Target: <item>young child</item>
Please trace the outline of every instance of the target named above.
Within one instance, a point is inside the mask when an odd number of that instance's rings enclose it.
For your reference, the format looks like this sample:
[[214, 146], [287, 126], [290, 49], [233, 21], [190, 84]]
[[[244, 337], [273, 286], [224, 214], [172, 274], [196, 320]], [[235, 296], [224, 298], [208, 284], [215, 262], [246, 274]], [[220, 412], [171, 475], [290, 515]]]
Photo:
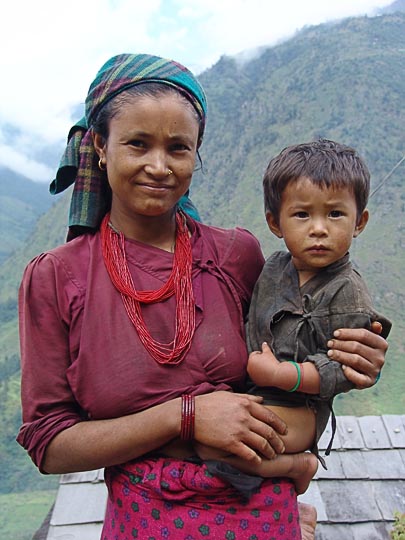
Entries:
[[[248, 473], [264, 476], [270, 476], [289, 466], [288, 454], [304, 452], [309, 449], [318, 456], [317, 444], [330, 416], [334, 396], [354, 387], [345, 377], [341, 364], [328, 358], [327, 343], [338, 328], [370, 328], [372, 321], [378, 321], [382, 326], [381, 334], [386, 338], [391, 328], [390, 321], [375, 311], [364, 281], [351, 264], [348, 253], [352, 240], [364, 230], [369, 216], [366, 206], [369, 194], [370, 176], [365, 163], [352, 148], [327, 140], [319, 141], [287, 147], [269, 163], [263, 179], [266, 219], [272, 233], [283, 239], [289, 252], [276, 252], [267, 260], [253, 293], [247, 329], [247, 341], [250, 354], [247, 369], [254, 386], [251, 391], [264, 397], [266, 404], [287, 422], [289, 432], [284, 438], [286, 453], [271, 461], [264, 461], [259, 465], [248, 465], [239, 459], [227, 456], [220, 459]], [[286, 475], [295, 478], [298, 493], [304, 491], [317, 468], [309, 457], [300, 470], [287, 470]], [[214, 459], [214, 454], [198, 452], [206, 458]], [[333, 411], [333, 434], [327, 453], [331, 446], [335, 429]]]
[[[328, 359], [327, 342], [338, 328], [370, 327], [372, 320], [382, 324], [382, 336], [387, 337], [391, 327], [391, 322], [376, 312], [364, 282], [349, 260], [349, 250], [352, 240], [364, 230], [369, 216], [366, 207], [369, 195], [370, 175], [364, 162], [352, 148], [327, 140], [287, 147], [269, 163], [263, 180], [266, 220], [272, 233], [284, 240], [289, 252], [277, 252], [268, 259], [255, 288], [249, 313], [248, 344], [250, 351], [263, 351], [249, 355], [248, 372], [254, 384], [272, 388], [262, 392], [256, 387], [256, 391], [264, 394], [268, 403], [282, 408], [281, 413], [286, 416], [290, 431], [285, 444], [288, 451], [302, 451], [318, 441], [327, 423], [334, 396], [354, 387], [347, 380], [339, 363]], [[303, 423], [297, 416], [297, 407], [309, 408], [309, 418]]]

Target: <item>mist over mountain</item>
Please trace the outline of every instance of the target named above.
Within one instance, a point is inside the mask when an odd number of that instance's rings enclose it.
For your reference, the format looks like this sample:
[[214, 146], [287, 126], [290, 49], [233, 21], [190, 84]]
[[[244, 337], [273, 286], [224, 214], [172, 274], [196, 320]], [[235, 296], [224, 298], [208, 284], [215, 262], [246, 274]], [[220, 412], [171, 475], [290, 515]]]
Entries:
[[382, 14], [386, 14], [400, 12], [405, 12], [405, 0], [396, 0], [387, 6], [378, 10], [377, 13]]
[[[266, 255], [283, 244], [270, 236], [264, 218], [261, 183], [263, 172], [270, 158], [287, 145], [312, 140], [321, 136], [354, 146], [366, 160], [371, 172], [373, 190], [385, 182], [370, 200], [371, 218], [365, 232], [353, 243], [352, 256], [369, 285], [377, 307], [394, 322], [386, 365], [379, 385], [361, 393], [354, 391], [335, 400], [337, 414], [403, 414], [405, 409], [404, 379], [405, 285], [403, 269], [405, 265], [405, 162], [389, 174], [405, 154], [405, 14], [396, 12], [373, 17], [350, 18], [336, 23], [307, 28], [292, 38], [276, 46], [263, 49], [250, 60], [225, 57], [199, 76], [207, 93], [209, 108], [207, 130], [201, 152], [204, 169], [195, 174], [191, 194], [205, 222], [225, 227], [244, 226], [259, 237]], [[15, 207], [8, 215], [8, 235], [21, 223], [25, 212], [32, 220], [12, 254], [0, 266], [0, 488], [4, 491], [29, 489], [38, 483], [39, 476], [22, 450], [15, 445], [14, 437], [20, 423], [19, 400], [19, 355], [16, 314], [17, 289], [24, 267], [33, 256], [64, 241], [66, 229], [69, 194], [62, 196], [49, 208], [53, 200], [47, 193], [47, 185], [36, 184], [31, 194], [32, 182], [0, 172], [0, 200], [5, 209], [13, 201]], [[0, 251], [4, 242], [4, 233], [0, 239]], [[39, 213], [35, 218], [33, 206]]]

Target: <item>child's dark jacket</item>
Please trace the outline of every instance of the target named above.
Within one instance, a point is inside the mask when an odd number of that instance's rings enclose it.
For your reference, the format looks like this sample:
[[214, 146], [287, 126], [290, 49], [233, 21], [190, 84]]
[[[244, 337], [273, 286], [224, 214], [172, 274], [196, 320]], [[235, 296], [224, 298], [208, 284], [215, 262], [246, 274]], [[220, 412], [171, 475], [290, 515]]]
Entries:
[[371, 321], [378, 321], [383, 325], [382, 336], [387, 337], [391, 328], [391, 322], [374, 309], [368, 290], [361, 276], [352, 266], [348, 254], [337, 262], [322, 270], [300, 288], [298, 278], [298, 274], [292, 263], [290, 254], [286, 252], [276, 252], [267, 260], [255, 287], [250, 307], [247, 334], [249, 352], [261, 349], [262, 343], [266, 341], [279, 361], [313, 362], [320, 374], [320, 396], [311, 396], [300, 393], [290, 393], [274, 388], [253, 388], [253, 392], [264, 396], [266, 405], [300, 406], [309, 402], [317, 411], [317, 442], [325, 428], [330, 414], [334, 395], [353, 389], [353, 384], [346, 379], [340, 363], [331, 360], [327, 355], [327, 341], [333, 337], [334, 330], [341, 328], [370, 328]]

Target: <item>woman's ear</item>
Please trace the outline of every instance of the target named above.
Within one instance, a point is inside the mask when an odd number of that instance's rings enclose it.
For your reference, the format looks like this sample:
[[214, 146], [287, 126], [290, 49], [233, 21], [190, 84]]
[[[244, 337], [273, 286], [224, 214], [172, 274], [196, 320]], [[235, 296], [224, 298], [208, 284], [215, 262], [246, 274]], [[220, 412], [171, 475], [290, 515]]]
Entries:
[[93, 143], [95, 149], [100, 159], [103, 159], [105, 156], [105, 138], [103, 137], [99, 134], [92, 131], [92, 135]]
[[272, 233], [279, 238], [283, 238], [283, 235], [278, 222], [274, 215], [269, 212], [266, 212], [266, 220], [269, 228]]
[[369, 217], [369, 213], [367, 209], [365, 209], [358, 220], [354, 231], [353, 236], [355, 238], [364, 230], [367, 224]]

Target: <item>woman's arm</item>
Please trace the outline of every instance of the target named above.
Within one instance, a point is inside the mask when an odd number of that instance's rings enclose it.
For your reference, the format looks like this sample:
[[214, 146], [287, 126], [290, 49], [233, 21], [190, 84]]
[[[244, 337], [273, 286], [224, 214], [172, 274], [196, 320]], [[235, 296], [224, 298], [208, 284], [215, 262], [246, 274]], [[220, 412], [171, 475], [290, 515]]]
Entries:
[[[45, 472], [57, 474], [95, 469], [125, 462], [136, 458], [160, 447], [180, 434], [181, 412], [180, 397], [168, 402], [138, 413], [115, 419], [80, 422], [58, 433], [47, 446], [42, 468]], [[261, 463], [261, 456], [270, 459], [284, 450], [284, 446], [278, 434], [284, 434], [287, 426], [276, 415], [260, 404], [261, 398], [221, 391], [195, 397], [195, 438], [198, 442], [224, 450], [248, 461]]]
[[87, 421], [80, 422], [58, 433], [47, 446], [44, 459], [41, 468], [44, 472], [52, 474], [60, 474], [90, 470], [123, 463], [153, 450], [180, 434], [180, 397], [161, 405], [156, 406], [142, 412], [114, 419]]
[[388, 344], [385, 339], [378, 335], [381, 330], [381, 325], [377, 322], [372, 322], [372, 332], [365, 329], [339, 329], [334, 332], [334, 339], [328, 341], [328, 357], [341, 363], [346, 377], [359, 389], [363, 389], [373, 386], [385, 362], [385, 355], [388, 348]]

